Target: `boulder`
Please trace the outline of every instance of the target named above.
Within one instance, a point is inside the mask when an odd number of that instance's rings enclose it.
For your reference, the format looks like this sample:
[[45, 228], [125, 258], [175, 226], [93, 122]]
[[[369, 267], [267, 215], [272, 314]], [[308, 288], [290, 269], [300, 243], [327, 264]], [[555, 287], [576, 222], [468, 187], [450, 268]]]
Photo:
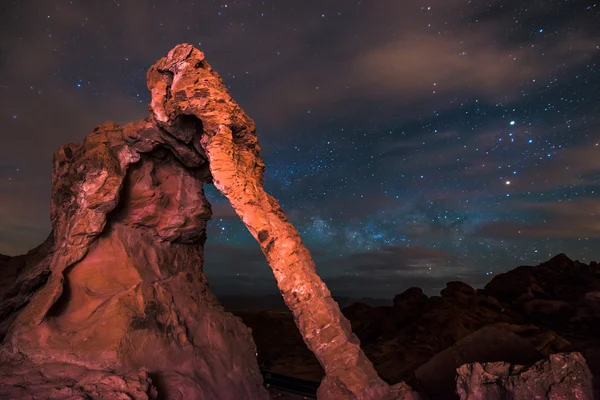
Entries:
[[510, 363], [531, 364], [541, 359], [542, 355], [527, 341], [513, 333], [491, 327], [485, 327], [460, 340], [454, 345], [432, 357], [429, 361], [422, 365], [415, 371], [415, 375], [425, 393], [433, 398], [446, 399], [456, 398], [455, 387], [456, 369], [466, 363], [494, 361], [505, 361]]
[[541, 399], [558, 400], [593, 400], [592, 383], [593, 379], [585, 360], [580, 353], [564, 353], [551, 355], [548, 359], [541, 360], [530, 367], [502, 362], [466, 364], [457, 369], [457, 393], [461, 400]]

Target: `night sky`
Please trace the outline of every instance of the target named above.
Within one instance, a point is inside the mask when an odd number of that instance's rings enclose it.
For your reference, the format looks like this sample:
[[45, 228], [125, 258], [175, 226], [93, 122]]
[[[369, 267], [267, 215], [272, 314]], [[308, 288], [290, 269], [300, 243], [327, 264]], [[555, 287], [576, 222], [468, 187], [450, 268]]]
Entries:
[[[266, 170], [265, 188], [278, 199], [316, 260], [318, 272], [336, 295], [390, 297], [411, 286], [421, 286], [431, 295], [453, 279], [480, 286], [497, 274], [523, 264], [537, 264], [560, 252], [585, 262], [600, 259], [600, 1], [367, 0], [173, 1], [17, 1], [1, 1], [0, 19], [0, 254], [20, 254], [42, 242], [50, 232], [49, 209], [52, 153], [63, 143], [82, 141], [96, 125], [109, 120], [124, 123], [144, 118], [150, 98], [145, 85], [145, 71], [177, 43], [188, 42], [200, 48], [227, 84], [236, 100], [256, 122]], [[256, 243], [219, 193], [212, 187], [206, 188], [215, 216], [209, 224], [205, 270], [216, 293], [276, 293], [275, 281]]]

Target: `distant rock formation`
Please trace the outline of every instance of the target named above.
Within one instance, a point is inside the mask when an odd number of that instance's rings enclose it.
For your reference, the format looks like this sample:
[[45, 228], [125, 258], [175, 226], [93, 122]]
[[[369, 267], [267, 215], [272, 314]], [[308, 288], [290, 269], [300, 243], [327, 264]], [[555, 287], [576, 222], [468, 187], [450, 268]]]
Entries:
[[[523, 266], [495, 277], [482, 289], [476, 290], [462, 282], [450, 282], [441, 292], [441, 296], [427, 296], [418, 288], [410, 288], [395, 297], [392, 306], [373, 307], [365, 303], [356, 303], [341, 310], [351, 322], [353, 330], [361, 340], [361, 345], [377, 371], [388, 382], [405, 381], [422, 394], [432, 396], [441, 393], [444, 399], [455, 398], [453, 381], [456, 368], [463, 363], [503, 361], [513, 364], [529, 365], [557, 353], [581, 352], [594, 376], [600, 377], [600, 295], [600, 264], [593, 262], [587, 264], [572, 260], [561, 254], [537, 266]], [[280, 313], [276, 315], [241, 313], [245, 323], [251, 327], [258, 349], [260, 362], [274, 372], [285, 373], [289, 371], [307, 380], [320, 379], [323, 373], [313, 356], [301, 349], [302, 341], [292, 332], [294, 327], [291, 317]], [[595, 395], [600, 399], [600, 378], [594, 381]], [[488, 346], [486, 334], [497, 344]], [[521, 339], [520, 344], [508, 338], [516, 336]], [[260, 328], [264, 326], [273, 326], [272, 330]], [[485, 329], [494, 329], [492, 335]]]

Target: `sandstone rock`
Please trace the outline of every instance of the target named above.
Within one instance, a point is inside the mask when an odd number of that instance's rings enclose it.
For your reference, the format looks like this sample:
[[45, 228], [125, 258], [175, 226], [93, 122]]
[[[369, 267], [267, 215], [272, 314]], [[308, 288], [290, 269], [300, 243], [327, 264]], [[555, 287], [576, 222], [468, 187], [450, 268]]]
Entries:
[[579, 262], [573, 261], [563, 254], [559, 254], [546, 262], [534, 267], [530, 266], [523, 266], [496, 276], [482, 289], [482, 294], [493, 296], [502, 302], [515, 304], [533, 299], [545, 299], [560, 300], [572, 303], [577, 301], [581, 293], [596, 290], [600, 284], [600, 277], [596, 273], [593, 264], [587, 265]]
[[542, 360], [530, 367], [519, 365], [513, 365], [503, 362], [466, 364], [457, 369], [457, 392], [461, 400], [530, 399], [573, 400], [593, 400], [592, 383], [592, 376], [584, 359], [580, 353], [552, 354], [548, 359]]
[[474, 288], [467, 284], [462, 282], [457, 281], [447, 282], [446, 288], [442, 289], [440, 293], [443, 298], [452, 299], [455, 303], [460, 302], [466, 305], [476, 301], [477, 292]]
[[571, 308], [567, 302], [561, 300], [541, 299], [533, 299], [528, 301], [523, 304], [522, 309], [525, 314], [530, 314], [537, 313], [541, 314], [550, 315], [556, 314], [560, 312], [572, 312]]
[[504, 361], [509, 363], [526, 364], [532, 364], [542, 358], [541, 354], [528, 342], [515, 334], [502, 330], [490, 327], [485, 327], [460, 340], [452, 346], [436, 355], [416, 370], [415, 375], [425, 392], [433, 398], [448, 399], [456, 398], [455, 385], [456, 369], [466, 363], [490, 361]]
[[[80, 144], [66, 144], [55, 154], [52, 184], [51, 218], [53, 231], [46, 243], [26, 256], [11, 258], [2, 270], [0, 290], [0, 334], [3, 339], [0, 354], [2, 363], [32, 365], [32, 369], [51, 364], [76, 365], [86, 369], [69, 382], [92, 382], [90, 376], [97, 376], [99, 382], [117, 382], [107, 371], [121, 371], [126, 376], [144, 367], [162, 398], [268, 399], [256, 360], [256, 349], [248, 328], [236, 317], [224, 312], [209, 289], [202, 268], [206, 221], [211, 217], [211, 208], [203, 193], [203, 185], [211, 181], [207, 160], [200, 146], [194, 147], [192, 140], [198, 144], [203, 133], [196, 120], [178, 118], [168, 132], [151, 118], [123, 126], [112, 123], [100, 125]], [[108, 393], [107, 388], [82, 385], [81, 393]], [[47, 375], [47, 385], [65, 386], [57, 377]], [[80, 396], [75, 389], [64, 396]], [[70, 366], [65, 374], [76, 373]]]
[[96, 371], [130, 371], [143, 367], [153, 379], [160, 395], [167, 398], [254, 399], [268, 398], [255, 359], [256, 350], [248, 329], [236, 318], [222, 310], [209, 290], [202, 269], [206, 222], [212, 213], [203, 191], [203, 184], [212, 183], [225, 195], [262, 248], [303, 339], [327, 372], [323, 392], [366, 400], [400, 395], [380, 378], [361, 349], [349, 323], [315, 271], [314, 262], [294, 227], [289, 223], [277, 201], [263, 190], [264, 167], [253, 122], [231, 97], [219, 75], [207, 63], [202, 52], [186, 44], [177, 46], [147, 71], [147, 85], [152, 95], [150, 118], [123, 126], [110, 122], [97, 127], [81, 144], [66, 144], [55, 154], [52, 181], [51, 217], [53, 232], [46, 248], [37, 259], [3, 269], [6, 286], [12, 288], [1, 298], [0, 311], [6, 319], [0, 326], [3, 341], [0, 350], [1, 361], [13, 363], [21, 357], [36, 366], [52, 363], [75, 364]]
[[346, 389], [344, 385], [338, 382], [334, 382], [335, 377], [326, 376], [323, 380], [317, 392], [317, 398], [320, 400], [336, 400], [348, 398], [359, 400], [373, 399], [384, 400], [421, 400], [421, 396], [405, 383], [403, 382], [398, 384], [392, 385], [387, 393], [383, 393], [376, 388], [368, 389], [359, 396], [353, 396], [351, 392]]
[[0, 398], [7, 399], [45, 399], [60, 400], [83, 399], [132, 400], [153, 400], [158, 398], [158, 393], [151, 380], [145, 370], [123, 374], [113, 373], [105, 371], [91, 370], [81, 366], [63, 363], [56, 363], [36, 365], [27, 362], [21, 363], [3, 364], [0, 368]]
[[373, 311], [374, 307], [364, 303], [360, 302], [356, 302], [342, 310], [344, 314], [348, 319], [353, 320], [357, 320], [362, 319], [370, 315]]
[[594, 291], [588, 292], [583, 295], [584, 300], [594, 307], [600, 309], [600, 290], [598, 291]]
[[[360, 347], [357, 337], [352, 333], [350, 325], [324, 283], [316, 273], [314, 262], [296, 230], [289, 222], [277, 201], [263, 189], [264, 164], [260, 154], [254, 123], [231, 97], [222, 80], [206, 61], [203, 53], [188, 44], [175, 47], [148, 72], [148, 87], [152, 93], [151, 109], [155, 123], [184, 143], [192, 143], [197, 151], [206, 156], [214, 185], [229, 201], [261, 248], [272, 270], [285, 302], [291, 311], [306, 344], [322, 365], [327, 375], [324, 393], [335, 392], [339, 399], [347, 398], [376, 399], [390, 392], [390, 388], [378, 375]], [[194, 139], [194, 129], [182, 130], [182, 125], [203, 127], [200, 141]]]
[[0, 270], [0, 343], [2, 342], [11, 325], [14, 321], [20, 310], [25, 307], [31, 298], [37, 290], [44, 286], [50, 274], [50, 260], [54, 252], [54, 242], [51, 234], [44, 243], [23, 255], [5, 258], [4, 264]]

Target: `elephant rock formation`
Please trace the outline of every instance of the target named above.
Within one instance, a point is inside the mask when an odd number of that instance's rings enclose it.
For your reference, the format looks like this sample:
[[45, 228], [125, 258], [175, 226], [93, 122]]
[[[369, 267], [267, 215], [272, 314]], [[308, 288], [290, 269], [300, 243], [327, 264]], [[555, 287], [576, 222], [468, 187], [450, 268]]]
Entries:
[[[203, 184], [213, 183], [227, 198], [259, 244], [271, 266], [283, 296], [309, 349], [313, 351], [327, 372], [319, 391], [319, 399], [414, 399], [418, 398], [405, 383], [389, 387], [377, 374], [324, 283], [316, 274], [314, 263], [294, 227], [287, 220], [277, 201], [263, 190], [264, 167], [253, 122], [231, 97], [219, 75], [207, 63], [202, 52], [188, 44], [178, 45], [148, 70], [147, 84], [152, 96], [149, 118], [122, 126], [110, 122], [95, 128], [82, 144], [66, 144], [55, 154], [52, 181], [51, 219], [53, 231], [46, 242], [23, 257], [1, 258], [0, 317], [0, 360], [3, 366], [0, 395], [12, 396], [16, 390], [33, 397], [55, 382], [91, 397], [110, 397], [122, 392], [133, 398], [226, 399], [268, 399], [255, 358], [256, 349], [248, 328], [237, 317], [225, 312], [209, 289], [202, 268], [206, 225], [212, 210], [203, 192]], [[96, 374], [104, 385], [90, 386], [85, 374]], [[21, 371], [20, 380], [11, 375], [9, 370]], [[58, 371], [60, 378], [47, 371]]]

